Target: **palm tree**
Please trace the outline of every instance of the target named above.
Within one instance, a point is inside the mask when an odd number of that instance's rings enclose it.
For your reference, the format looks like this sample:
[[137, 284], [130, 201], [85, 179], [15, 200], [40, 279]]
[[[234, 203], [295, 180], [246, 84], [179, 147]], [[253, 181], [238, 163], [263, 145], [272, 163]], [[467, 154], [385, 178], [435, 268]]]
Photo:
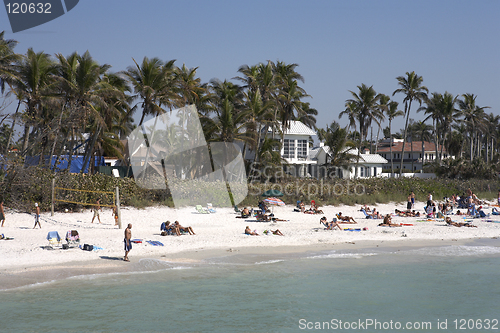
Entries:
[[6, 40], [4, 37], [5, 31], [1, 31], [0, 34], [0, 92], [3, 93], [5, 88], [5, 83], [10, 82], [16, 77], [16, 72], [14, 66], [15, 63], [19, 61], [22, 57], [21, 55], [15, 53], [14, 49], [18, 42], [10, 39]]
[[[103, 142], [104, 138], [111, 129], [112, 121], [118, 119], [121, 113], [128, 108], [125, 92], [130, 90], [124, 79], [116, 75], [107, 73], [111, 65], [99, 65], [87, 51], [82, 55], [74, 53], [67, 58], [59, 54], [61, 73], [59, 80], [65, 102], [69, 106], [68, 125], [81, 131], [90, 133], [85, 150], [84, 161], [81, 173], [85, 170], [87, 164], [95, 151], [96, 144]], [[71, 145], [70, 150], [70, 163], [73, 148]], [[114, 137], [115, 141], [120, 138]]]
[[442, 98], [442, 103], [440, 106], [440, 114], [439, 114], [441, 121], [441, 129], [443, 136], [441, 143], [441, 150], [439, 156], [439, 162], [442, 158], [444, 145], [446, 140], [451, 137], [451, 125], [453, 121], [457, 115], [458, 111], [455, 107], [456, 101], [458, 96], [454, 96], [447, 92], [445, 92]]
[[31, 47], [27, 52], [26, 56], [19, 60], [16, 65], [18, 69], [17, 78], [13, 84], [16, 94], [26, 106], [26, 110], [24, 114], [24, 136], [22, 148], [22, 156], [25, 156], [27, 152], [31, 126], [36, 124], [37, 117], [41, 116], [43, 111], [44, 105], [47, 99], [52, 93], [53, 84], [55, 83], [54, 75], [57, 71], [56, 65], [48, 54], [41, 52], [35, 53]]
[[[258, 152], [260, 151], [261, 137], [264, 127], [270, 126], [274, 121], [273, 117], [274, 115], [274, 101], [268, 101], [264, 103], [260, 94], [260, 90], [250, 91], [252, 90], [248, 90], [243, 93], [243, 101], [242, 110], [250, 112], [246, 124], [246, 131], [249, 136], [253, 137], [253, 140], [247, 142], [249, 145], [251, 150], [255, 152], [254, 162], [258, 162]], [[245, 146], [242, 153], [245, 154]]]
[[[355, 149], [355, 143], [348, 139], [348, 127], [342, 128], [335, 122], [334, 122], [324, 130], [323, 129], [325, 145], [329, 148], [328, 155], [326, 162], [328, 166], [337, 169], [350, 169], [352, 162], [358, 157], [351, 152]], [[328, 172], [329, 176], [330, 172]]]
[[497, 134], [500, 122], [500, 115], [495, 115], [491, 113], [485, 116], [487, 117], [485, 118], [487, 126], [487, 141], [485, 145], [486, 147], [486, 162], [488, 162], [488, 160], [493, 161], [494, 150], [494, 140], [496, 139], [498, 140]]
[[397, 117], [405, 115], [404, 114], [404, 112], [400, 110], [397, 110], [398, 106], [398, 102], [392, 101], [388, 104], [388, 108], [386, 112], [389, 122], [389, 131], [390, 145], [391, 167], [391, 176], [392, 178], [394, 174], [393, 161], [393, 155], [392, 151], [393, 141], [391, 123], [392, 125], [392, 120]]
[[193, 104], [198, 105], [201, 100], [201, 98], [205, 93], [207, 88], [206, 85], [201, 84], [200, 78], [196, 78], [196, 72], [198, 67], [192, 68], [186, 67], [184, 63], [181, 68], [177, 68], [175, 71], [175, 83], [177, 92], [179, 96], [177, 106], [182, 107]]
[[[351, 92], [353, 99], [346, 100], [346, 107], [354, 110], [356, 119], [359, 125], [360, 133], [360, 139], [358, 149], [358, 164], [360, 157], [362, 141], [366, 140], [368, 129], [372, 122], [375, 121], [378, 125], [383, 118], [383, 113], [380, 109], [378, 102], [381, 96], [382, 95], [376, 93], [372, 86], [369, 87], [364, 84], [358, 86], [359, 93]], [[358, 167], [356, 167], [355, 175], [358, 176]]]
[[301, 108], [304, 114], [296, 116], [293, 116], [293, 120], [299, 121], [301, 122], [307, 126], [313, 129], [316, 129], [316, 116], [318, 115], [318, 111], [315, 109], [310, 107], [310, 103], [306, 102], [302, 102], [302, 104]]
[[140, 66], [133, 58], [135, 66], [129, 66], [125, 72], [122, 72], [130, 81], [134, 89], [134, 98], [140, 98], [143, 111], [139, 124], [140, 127], [144, 120], [145, 116], [149, 115], [156, 116], [165, 112], [161, 105], [172, 106], [174, 98], [173, 84], [174, 66], [175, 60], [171, 60], [165, 63], [156, 57], [151, 59], [144, 57]]
[[470, 152], [470, 161], [472, 162], [474, 155], [474, 138], [476, 135], [476, 131], [481, 127], [484, 120], [485, 114], [484, 110], [489, 106], [482, 107], [476, 106], [476, 100], [477, 96], [473, 94], [468, 93], [462, 94], [463, 100], [458, 99], [458, 104], [461, 116], [463, 116], [466, 124], [469, 130]]
[[[381, 120], [385, 120], [384, 112], [386, 114], [389, 108], [390, 97], [386, 95], [382, 94], [380, 94], [379, 103], [379, 108], [382, 116]], [[381, 128], [380, 121], [378, 124], [378, 128], [376, 142], [375, 150], [375, 154], [377, 154], [378, 150], [379, 135], [380, 133]]]
[[427, 124], [423, 121], [418, 121], [413, 124], [413, 128], [412, 131], [417, 134], [417, 135], [421, 142], [422, 162], [422, 170], [425, 162], [425, 141], [430, 139], [431, 137], [432, 126]]
[[393, 96], [397, 93], [401, 93], [405, 94], [405, 98], [402, 100], [405, 104], [405, 113], [406, 119], [403, 137], [402, 154], [399, 173], [401, 177], [403, 166], [404, 154], [407, 136], [408, 123], [410, 114], [412, 101], [418, 101], [420, 105], [424, 101], [426, 97], [428, 92], [428, 88], [421, 85], [423, 81], [422, 77], [417, 75], [414, 71], [410, 72], [412, 73], [406, 72], [406, 77], [400, 76], [396, 78], [401, 88], [397, 89], [393, 92]]

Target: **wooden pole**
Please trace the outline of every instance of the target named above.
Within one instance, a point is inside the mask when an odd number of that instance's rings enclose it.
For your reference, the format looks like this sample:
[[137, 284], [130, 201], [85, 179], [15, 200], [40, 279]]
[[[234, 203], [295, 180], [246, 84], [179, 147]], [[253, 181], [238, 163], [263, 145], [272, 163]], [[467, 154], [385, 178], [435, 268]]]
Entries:
[[51, 216], [54, 216], [54, 211], [55, 195], [55, 178], [53, 178], [52, 181], [52, 187], [51, 204]]
[[120, 206], [119, 188], [117, 185], [116, 190], [116, 203], [115, 203], [117, 208], [118, 222], [119, 229], [122, 229], [121, 217]]

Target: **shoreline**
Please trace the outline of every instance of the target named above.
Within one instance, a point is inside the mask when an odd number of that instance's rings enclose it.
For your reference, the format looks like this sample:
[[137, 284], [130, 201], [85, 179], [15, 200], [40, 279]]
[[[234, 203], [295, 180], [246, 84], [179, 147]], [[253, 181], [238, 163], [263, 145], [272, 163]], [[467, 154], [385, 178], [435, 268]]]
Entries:
[[[103, 223], [90, 223], [93, 214], [87, 211], [76, 213], [56, 213], [52, 218], [48, 212], [41, 215], [42, 229], [32, 229], [33, 221], [31, 215], [7, 211], [5, 225], [0, 232], [14, 240], [0, 240], [0, 284], [4, 290], [82, 275], [106, 273], [123, 273], [149, 269], [140, 265], [142, 259], [150, 259], [170, 262], [175, 265], [202, 263], [210, 258], [256, 256], [292, 256], [308, 252], [335, 251], [363, 251], [373, 248], [377, 251], [436, 246], [472, 244], [491, 244], [500, 248], [500, 216], [471, 220], [478, 228], [460, 228], [446, 226], [442, 220], [423, 221], [419, 218], [393, 216], [393, 223], [409, 225], [392, 228], [377, 226], [382, 220], [365, 218], [357, 206], [326, 206], [321, 208], [329, 220], [339, 212], [356, 220], [358, 224], [343, 224], [342, 228], [353, 230], [325, 230], [319, 222], [320, 216], [293, 212], [293, 206], [274, 207], [275, 216], [287, 221], [271, 222], [258, 222], [253, 219], [238, 219], [232, 208], [217, 208], [216, 214], [197, 214], [192, 207], [179, 208], [153, 207], [143, 210], [125, 207], [122, 211], [122, 226], [133, 223], [132, 238], [145, 240], [142, 244], [134, 244], [130, 253], [131, 263], [123, 262], [123, 229], [115, 228], [111, 210], [105, 210], [100, 214]], [[77, 248], [48, 250], [47, 232], [56, 230], [63, 239], [68, 230], [78, 230], [81, 240], [80, 244], [92, 244], [102, 249], [95, 251], [83, 251]], [[160, 225], [164, 220], [178, 221], [185, 226], [192, 226], [196, 235], [160, 236]], [[377, 210], [384, 214], [390, 213], [397, 209], [405, 209], [404, 203], [376, 204]], [[262, 235], [263, 231], [280, 229], [286, 236]], [[262, 236], [249, 236], [244, 234], [245, 225], [256, 231]], [[148, 245], [147, 240], [160, 241], [164, 246]], [[464, 217], [451, 215], [453, 220], [464, 221]]]
[[265, 247], [244, 247], [209, 249], [195, 249], [154, 256], [142, 256], [132, 257], [131, 262], [126, 264], [121, 258], [104, 256], [92, 260], [76, 261], [40, 266], [24, 267], [20, 266], [2, 270], [0, 277], [1, 292], [6, 292], [20, 288], [27, 288], [37, 286], [81, 276], [117, 274], [124, 274], [145, 271], [157, 271], [168, 268], [146, 269], [139, 264], [144, 260], [154, 260], [167, 262], [176, 265], [195, 265], [202, 264], [211, 259], [230, 258], [238, 261], [248, 256], [260, 258], [267, 257], [271, 260], [303, 256], [307, 254], [317, 254], [332, 251], [340, 251], [348, 253], [360, 253], [376, 251], [380, 253], [387, 253], [433, 247], [460, 246], [491, 246], [500, 247], [500, 238], [493, 238], [477, 238], [453, 240], [391, 240], [387, 241], [381, 240], [363, 240], [355, 242], [291, 246]]

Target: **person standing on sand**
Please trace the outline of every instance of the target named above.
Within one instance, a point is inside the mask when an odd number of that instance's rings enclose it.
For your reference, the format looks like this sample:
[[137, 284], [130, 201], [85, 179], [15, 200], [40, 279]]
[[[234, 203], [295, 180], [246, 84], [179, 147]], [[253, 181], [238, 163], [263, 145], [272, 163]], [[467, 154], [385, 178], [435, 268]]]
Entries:
[[41, 225], [39, 220], [40, 214], [40, 208], [38, 204], [39, 203], [35, 203], [35, 224], [33, 229], [35, 229], [37, 224], [38, 224], [41, 229]]
[[4, 204], [2, 200], [0, 203], [0, 215], [1, 227], [5, 226], [4, 225], [5, 219], [4, 208]]
[[412, 191], [410, 196], [411, 196], [412, 209], [414, 209], [415, 203], [415, 195], [413, 191]]
[[94, 215], [92, 219], [91, 223], [93, 223], [94, 219], [97, 217], [99, 221], [99, 223], [101, 223], [99, 213], [100, 209], [101, 211], [100, 203], [100, 199], [97, 199], [96, 204], [94, 208]]
[[124, 239], [125, 255], [123, 260], [129, 262], [128, 254], [132, 248], [131, 241], [131, 232], [132, 224], [129, 223], [124, 233], [125, 238]]
[[118, 210], [116, 204], [113, 208], [112, 214], [114, 217], [115, 222], [115, 226], [119, 225], [118, 224]]

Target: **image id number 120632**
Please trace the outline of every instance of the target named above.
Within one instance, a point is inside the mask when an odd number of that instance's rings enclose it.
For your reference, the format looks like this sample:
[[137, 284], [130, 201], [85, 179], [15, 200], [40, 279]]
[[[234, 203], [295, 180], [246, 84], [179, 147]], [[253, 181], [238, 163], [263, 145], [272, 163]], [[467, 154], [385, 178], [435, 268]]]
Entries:
[[7, 14], [24, 14], [28, 13], [35, 14], [51, 14], [51, 3], [28, 3], [20, 2], [22, 3], [15, 2], [10, 3], [6, 3]]

